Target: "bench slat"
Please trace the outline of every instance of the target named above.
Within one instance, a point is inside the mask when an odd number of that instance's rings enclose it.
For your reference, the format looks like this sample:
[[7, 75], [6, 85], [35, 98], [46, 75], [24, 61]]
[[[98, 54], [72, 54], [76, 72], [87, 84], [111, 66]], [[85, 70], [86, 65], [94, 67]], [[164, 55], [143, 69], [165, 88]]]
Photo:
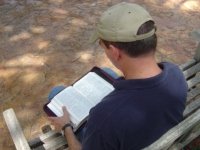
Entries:
[[50, 141], [49, 141], [43, 145], [45, 149], [46, 150], [54, 150], [59, 148], [65, 145], [67, 145], [66, 139], [62, 136], [58, 136], [60, 137], [55, 138]]
[[184, 71], [192, 66], [196, 63], [196, 60], [194, 59], [192, 59], [187, 62], [179, 66], [179, 68], [183, 71]]
[[200, 95], [200, 87], [196, 87], [196, 88], [191, 90], [191, 91], [188, 92], [187, 98], [187, 102], [194, 98], [198, 95]]
[[40, 139], [39, 137], [36, 138], [29, 141], [28, 142], [29, 145], [31, 149], [38, 147], [42, 145], [43, 145], [43, 143]]
[[36, 148], [31, 149], [33, 150], [45, 150], [45, 147], [44, 149], [43, 145], [40, 146]]
[[200, 77], [198, 76], [195, 77], [187, 81], [188, 87], [189, 89], [193, 87], [199, 83], [200, 83]]
[[52, 130], [48, 132], [39, 136], [40, 140], [45, 143], [50, 140], [59, 136], [61, 136], [61, 133], [58, 133]]
[[186, 79], [192, 76], [198, 72], [200, 71], [200, 63], [197, 63], [197, 64], [188, 69], [183, 72], [184, 75]]
[[179, 150], [183, 148], [195, 139], [200, 135], [200, 129], [199, 131], [200, 126], [199, 122], [198, 125], [193, 128], [195, 129], [192, 129], [192, 130], [188, 136], [182, 140], [179, 140], [172, 145], [169, 149], [170, 150]]
[[165, 150], [178, 138], [189, 130], [194, 126], [200, 121], [200, 109], [199, 109], [190, 116], [184, 120], [176, 126], [171, 129], [165, 134], [162, 136], [155, 142], [149, 146], [143, 149], [144, 150]]
[[183, 116], [185, 117], [186, 116], [199, 107], [200, 107], [200, 98], [197, 99], [193, 101], [189, 104], [187, 105], [184, 111]]
[[198, 124], [197, 128], [184, 140], [185, 141], [180, 144], [183, 146], [182, 148], [189, 144], [191, 141], [195, 139], [200, 135], [199, 124]]
[[30, 148], [26, 139], [24, 135], [21, 127], [19, 123], [13, 110], [14, 109], [9, 109], [3, 112], [3, 114], [4, 118], [10, 133], [14, 143], [17, 150], [30, 150]]

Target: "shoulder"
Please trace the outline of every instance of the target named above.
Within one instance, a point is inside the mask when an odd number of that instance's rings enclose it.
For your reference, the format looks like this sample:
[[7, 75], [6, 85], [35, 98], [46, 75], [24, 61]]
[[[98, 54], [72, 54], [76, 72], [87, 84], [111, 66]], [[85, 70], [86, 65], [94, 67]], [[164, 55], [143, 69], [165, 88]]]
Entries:
[[177, 65], [170, 62], [163, 62], [159, 64], [162, 68], [164, 68], [165, 71], [168, 77], [169, 78], [173, 79], [177, 79], [177, 78], [182, 81], [185, 81], [184, 75], [183, 74], [179, 67]]
[[181, 99], [177, 102], [185, 102], [188, 88], [186, 80], [183, 73], [180, 68], [176, 65], [172, 63], [168, 62], [163, 62], [165, 63], [161, 63], [165, 69], [166, 73], [165, 88], [165, 90], [170, 97], [172, 95], [177, 98], [175, 99]]
[[176, 80], [177, 79], [182, 82], [184, 82], [182, 83], [186, 82], [183, 72], [181, 70], [178, 65], [174, 64], [170, 62], [163, 62], [159, 64], [159, 66], [160, 64], [162, 68], [163, 67], [168, 77], [168, 79]]
[[179, 70], [180, 71], [179, 67], [177, 67], [179, 66], [175, 64], [170, 62], [162, 62], [158, 64], [162, 66], [166, 69], [169, 70]]

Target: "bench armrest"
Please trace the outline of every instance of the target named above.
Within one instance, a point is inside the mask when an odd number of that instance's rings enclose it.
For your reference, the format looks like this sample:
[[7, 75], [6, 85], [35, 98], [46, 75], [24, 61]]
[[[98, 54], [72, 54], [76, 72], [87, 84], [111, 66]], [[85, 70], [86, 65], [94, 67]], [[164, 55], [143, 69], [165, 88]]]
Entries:
[[10, 133], [14, 143], [17, 150], [30, 150], [30, 148], [26, 139], [24, 135], [21, 127], [16, 117], [15, 113], [12, 108], [11, 109], [5, 110], [3, 113], [4, 118]]

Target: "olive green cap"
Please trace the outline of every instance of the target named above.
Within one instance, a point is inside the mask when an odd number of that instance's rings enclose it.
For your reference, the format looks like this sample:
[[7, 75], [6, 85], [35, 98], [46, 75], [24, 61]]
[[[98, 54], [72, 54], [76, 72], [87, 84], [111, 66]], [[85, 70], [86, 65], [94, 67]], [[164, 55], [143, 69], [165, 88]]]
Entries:
[[102, 39], [107, 41], [118, 42], [130, 42], [145, 39], [152, 36], [155, 32], [156, 30], [154, 29], [147, 33], [139, 35], [137, 35], [138, 30], [142, 24], [143, 24], [148, 21], [153, 21], [153, 20], [149, 13], [142, 7], [136, 4], [123, 2], [109, 8], [108, 10], [103, 13], [96, 27], [96, 30], [92, 37], [90, 38], [90, 42], [93, 43], [97, 41], [98, 39]]

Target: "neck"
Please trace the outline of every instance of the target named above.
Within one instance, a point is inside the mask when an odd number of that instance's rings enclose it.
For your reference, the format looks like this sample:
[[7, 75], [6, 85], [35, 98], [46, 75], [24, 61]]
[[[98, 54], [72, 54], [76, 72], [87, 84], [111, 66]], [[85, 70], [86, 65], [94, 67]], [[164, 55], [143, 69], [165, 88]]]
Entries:
[[152, 77], [157, 75], [161, 73], [162, 71], [159, 67], [154, 57], [154, 56], [150, 57], [143, 57], [133, 58], [127, 57], [129, 58], [123, 59], [126, 61], [122, 61], [121, 65], [120, 65], [122, 69], [120, 69], [123, 73], [125, 77], [125, 79], [143, 79]]

